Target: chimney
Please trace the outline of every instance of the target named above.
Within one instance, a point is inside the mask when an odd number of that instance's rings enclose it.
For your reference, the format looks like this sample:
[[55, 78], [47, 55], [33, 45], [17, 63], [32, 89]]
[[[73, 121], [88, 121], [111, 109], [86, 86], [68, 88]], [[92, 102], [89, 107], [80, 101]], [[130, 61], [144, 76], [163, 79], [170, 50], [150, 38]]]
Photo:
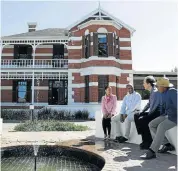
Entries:
[[35, 22], [30, 22], [26, 23], [28, 24], [28, 32], [32, 32], [37, 30], [36, 29], [37, 23]]

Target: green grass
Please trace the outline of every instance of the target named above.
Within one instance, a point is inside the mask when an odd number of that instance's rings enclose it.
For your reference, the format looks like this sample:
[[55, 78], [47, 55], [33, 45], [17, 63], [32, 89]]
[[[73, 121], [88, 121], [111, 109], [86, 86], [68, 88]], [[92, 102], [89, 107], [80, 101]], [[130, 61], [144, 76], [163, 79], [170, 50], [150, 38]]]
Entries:
[[14, 130], [17, 131], [25, 132], [44, 131], [85, 131], [89, 129], [87, 126], [80, 125], [76, 125], [73, 123], [67, 122], [63, 122], [51, 120], [47, 121], [28, 121], [24, 123], [21, 123], [16, 126], [15, 126]]

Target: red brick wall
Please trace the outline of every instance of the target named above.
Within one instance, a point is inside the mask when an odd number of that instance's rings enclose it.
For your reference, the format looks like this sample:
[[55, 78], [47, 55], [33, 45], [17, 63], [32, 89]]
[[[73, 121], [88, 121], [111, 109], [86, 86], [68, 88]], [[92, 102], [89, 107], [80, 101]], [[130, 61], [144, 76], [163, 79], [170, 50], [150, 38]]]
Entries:
[[92, 82], [98, 82], [98, 75], [90, 75], [89, 77], [89, 81]]
[[119, 88], [118, 90], [119, 96], [119, 100], [122, 100], [127, 93], [127, 89], [125, 88]]
[[37, 48], [35, 52], [36, 54], [39, 53], [53, 53], [53, 48]]
[[131, 47], [131, 41], [120, 41], [119, 43], [120, 47]]
[[90, 86], [89, 89], [90, 95], [89, 102], [98, 102], [98, 87], [96, 86]]
[[72, 80], [73, 85], [74, 84], [77, 84], [84, 83], [84, 76], [80, 76], [80, 73], [72, 73], [73, 78], [74, 76], [74, 80]]
[[74, 102], [84, 102], [84, 98], [85, 92], [84, 88], [72, 88], [73, 92], [74, 90], [74, 95], [73, 96]]
[[129, 77], [129, 74], [121, 74], [120, 78], [119, 76], [118, 79], [118, 83], [123, 84], [128, 84], [130, 82], [127, 81], [127, 77]]
[[1, 90], [1, 102], [12, 102], [12, 90]]
[[94, 60], [92, 61], [88, 61], [81, 64], [81, 68], [84, 68], [92, 66], [110, 66], [118, 68], [120, 68], [120, 64], [117, 62], [110, 60], [111, 61], [105, 60], [100, 61], [102, 60]]
[[35, 90], [35, 94], [34, 101], [37, 102], [37, 94], [39, 91], [38, 99], [38, 103], [46, 102], [47, 104], [48, 100], [48, 90]]
[[2, 53], [14, 53], [14, 49], [12, 48], [3, 48]]
[[13, 80], [1, 80], [1, 86], [12, 86], [13, 84]]
[[120, 50], [120, 59], [123, 60], [121, 59], [126, 60], [131, 60], [132, 58], [131, 50]]

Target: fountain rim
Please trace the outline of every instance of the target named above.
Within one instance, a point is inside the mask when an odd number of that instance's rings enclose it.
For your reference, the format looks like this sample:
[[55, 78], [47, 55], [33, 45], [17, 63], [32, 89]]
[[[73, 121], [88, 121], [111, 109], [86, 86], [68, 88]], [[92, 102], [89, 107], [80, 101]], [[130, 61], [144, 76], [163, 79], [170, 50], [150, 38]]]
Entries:
[[[85, 161], [90, 163], [91, 164], [92, 164], [100, 168], [102, 167], [103, 168], [106, 162], [106, 160], [102, 156], [98, 154], [88, 150], [82, 149], [75, 147], [71, 146], [59, 145], [53, 145], [51, 144], [47, 145], [43, 144], [39, 144], [39, 149], [43, 147], [44, 148], [46, 147], [61, 148], [65, 150], [67, 150], [71, 152], [80, 152], [82, 155], [82, 153], [86, 153], [91, 156], [93, 157], [93, 156], [99, 160], [103, 162], [104, 163], [99, 166], [95, 163], [92, 163], [86, 160]], [[28, 145], [22, 144], [24, 145], [16, 145], [4, 147], [1, 147], [1, 155], [2, 153], [2, 152], [10, 150], [15, 148], [22, 147], [32, 147], [33, 149], [33, 145], [31, 144], [26, 144]], [[0, 157], [3, 158], [3, 155]], [[38, 155], [37, 156], [38, 158]]]

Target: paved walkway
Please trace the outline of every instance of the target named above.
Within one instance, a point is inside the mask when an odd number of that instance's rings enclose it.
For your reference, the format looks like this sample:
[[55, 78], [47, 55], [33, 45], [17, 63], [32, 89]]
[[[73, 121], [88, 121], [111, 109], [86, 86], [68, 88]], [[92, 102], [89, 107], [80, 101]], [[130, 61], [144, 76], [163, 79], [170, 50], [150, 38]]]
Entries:
[[115, 143], [111, 141], [103, 141], [99, 139], [94, 139], [95, 129], [95, 122], [91, 121], [92, 122], [88, 122], [76, 123], [77, 124], [81, 124], [89, 126], [92, 130], [81, 132], [27, 132], [9, 132], [9, 130], [12, 130], [15, 124], [3, 124], [2, 147], [14, 145], [27, 144], [32, 144], [36, 140], [40, 141], [41, 144], [56, 144], [70, 146], [87, 150], [92, 151], [104, 157], [106, 162], [103, 171], [176, 171], [177, 165], [177, 156], [170, 154], [158, 154], [158, 157], [156, 159], [145, 161], [140, 159], [139, 156], [143, 154], [145, 151], [140, 151], [138, 145], [126, 143], [124, 144]]

